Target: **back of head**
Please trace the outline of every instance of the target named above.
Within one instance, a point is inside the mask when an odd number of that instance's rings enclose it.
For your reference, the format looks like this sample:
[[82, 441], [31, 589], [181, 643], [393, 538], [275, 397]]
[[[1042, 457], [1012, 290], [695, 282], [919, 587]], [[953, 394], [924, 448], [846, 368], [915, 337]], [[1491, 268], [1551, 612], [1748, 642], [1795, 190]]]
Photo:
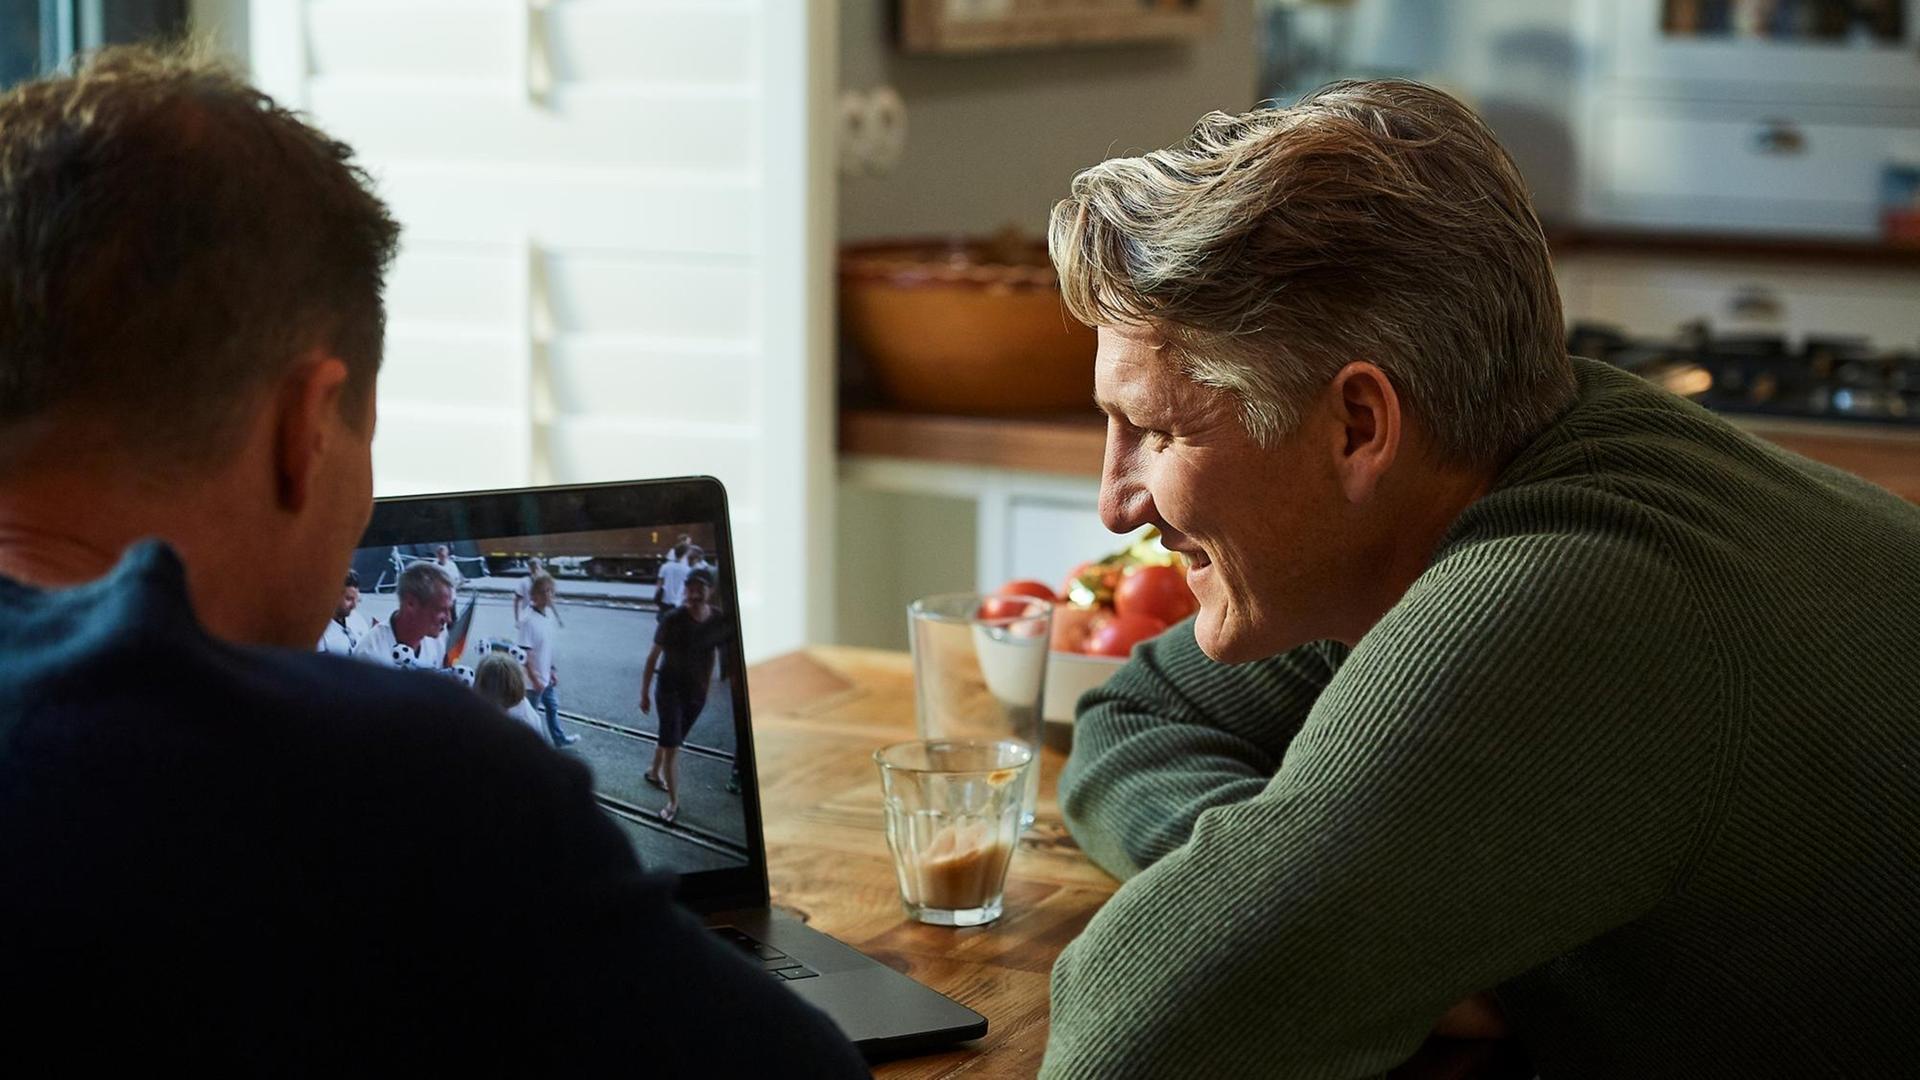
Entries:
[[522, 667], [504, 652], [490, 652], [481, 658], [475, 669], [474, 689], [484, 699], [504, 709], [510, 709], [525, 700], [527, 689]]
[[1237, 396], [1249, 434], [1269, 445], [1295, 428], [1302, 404], [1348, 362], [1365, 359], [1382, 367], [1445, 456], [1472, 465], [1498, 462], [1531, 440], [1571, 401], [1574, 382], [1547, 245], [1518, 170], [1481, 120], [1449, 95], [1414, 82], [1386, 81], [1333, 83], [1289, 108], [1205, 116], [1182, 146], [1133, 158], [1113, 159], [1082, 172], [1051, 216], [1050, 245], [1068, 305], [1076, 317], [1092, 325], [1154, 327], [1190, 377]]
[[0, 96], [0, 464], [31, 449], [33, 441], [83, 416], [116, 433], [110, 451], [149, 452], [156, 464], [192, 467], [214, 461], [233, 444], [252, 404], [275, 379], [316, 348], [347, 362], [352, 378], [343, 405], [364, 409], [379, 365], [384, 327], [381, 280], [394, 252], [399, 231], [348, 150], [212, 62], [179, 50], [109, 48], [83, 61], [74, 73], [30, 82]]

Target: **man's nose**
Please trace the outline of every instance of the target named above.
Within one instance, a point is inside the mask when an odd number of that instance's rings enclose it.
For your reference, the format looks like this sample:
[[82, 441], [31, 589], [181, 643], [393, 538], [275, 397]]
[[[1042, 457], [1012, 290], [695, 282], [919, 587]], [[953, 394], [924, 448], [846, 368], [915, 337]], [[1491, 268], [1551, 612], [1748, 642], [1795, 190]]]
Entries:
[[1130, 470], [1126, 455], [1110, 433], [1098, 502], [1100, 517], [1106, 528], [1117, 534], [1127, 534], [1151, 520], [1152, 512], [1151, 497], [1146, 487]]

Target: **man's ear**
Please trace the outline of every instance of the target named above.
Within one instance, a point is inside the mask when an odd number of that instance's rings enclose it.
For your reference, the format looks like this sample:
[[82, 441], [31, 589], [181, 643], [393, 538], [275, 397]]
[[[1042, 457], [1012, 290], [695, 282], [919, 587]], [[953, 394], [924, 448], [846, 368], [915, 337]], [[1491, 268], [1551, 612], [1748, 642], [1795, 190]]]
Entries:
[[1347, 364], [1330, 382], [1329, 393], [1337, 417], [1344, 430], [1344, 439], [1334, 464], [1343, 493], [1349, 502], [1357, 505], [1370, 499], [1397, 458], [1404, 432], [1404, 417], [1398, 394], [1386, 373], [1373, 363], [1358, 361]]
[[328, 451], [333, 448], [345, 421], [342, 405], [349, 377], [348, 366], [339, 358], [316, 352], [294, 366], [281, 380], [276, 400], [275, 461], [276, 498], [281, 509], [296, 513], [304, 509], [311, 498], [320, 467]]

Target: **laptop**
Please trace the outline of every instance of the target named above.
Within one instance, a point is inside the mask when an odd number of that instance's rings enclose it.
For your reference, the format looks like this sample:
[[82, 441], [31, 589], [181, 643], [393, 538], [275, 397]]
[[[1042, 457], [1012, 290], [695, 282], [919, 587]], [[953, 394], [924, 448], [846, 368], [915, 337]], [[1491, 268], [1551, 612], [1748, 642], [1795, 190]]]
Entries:
[[[468, 679], [488, 653], [503, 652], [522, 662], [533, 639], [522, 633], [535, 560], [555, 584], [554, 602], [539, 616], [557, 631], [558, 680], [551, 729], [543, 705], [516, 711], [521, 721], [558, 740], [593, 769], [596, 799], [629, 837], [647, 869], [680, 875], [679, 898], [719, 934], [801, 998], [825, 1011], [870, 1060], [901, 1056], [985, 1035], [985, 1017], [771, 907], [760, 808], [726, 493], [717, 479], [697, 478], [379, 499], [352, 565], [361, 590], [357, 635], [391, 664], [429, 669], [423, 676]], [[678, 617], [676, 641], [687, 641], [688, 612], [671, 606], [687, 579], [703, 567], [711, 579], [712, 619], [700, 624], [703, 647], [684, 649], [677, 678], [703, 664], [711, 671], [704, 705], [680, 737], [678, 813], [662, 818], [668, 792], [649, 778], [661, 730], [658, 703], [649, 716], [636, 707], [645, 661], [662, 621]], [[438, 639], [388, 643], [402, 576], [440, 573], [455, 584], [454, 621]], [[362, 620], [372, 618], [389, 629], [383, 637]]]

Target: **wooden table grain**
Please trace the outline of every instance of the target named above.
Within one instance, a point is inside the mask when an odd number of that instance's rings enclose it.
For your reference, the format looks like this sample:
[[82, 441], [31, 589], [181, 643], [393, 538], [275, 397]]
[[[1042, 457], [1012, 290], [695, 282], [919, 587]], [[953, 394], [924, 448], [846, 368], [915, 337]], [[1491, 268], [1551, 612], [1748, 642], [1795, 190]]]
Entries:
[[[1118, 886], [1083, 854], [1063, 827], [1055, 788], [1065, 754], [1043, 749], [1037, 818], [1012, 860], [1003, 917], [991, 926], [959, 929], [919, 924], [903, 915], [884, 834], [879, 781], [870, 753], [881, 745], [915, 736], [911, 660], [904, 653], [822, 646], [764, 661], [748, 671], [773, 902], [876, 959], [962, 1002], [989, 1018], [986, 1037], [944, 1052], [881, 1064], [875, 1074], [884, 1078], [1032, 1077], [1040, 1065], [1048, 1033], [1048, 982], [1054, 960]], [[1435, 1040], [1395, 1076], [1429, 1078], [1531, 1075], [1514, 1071], [1511, 1046]]]

